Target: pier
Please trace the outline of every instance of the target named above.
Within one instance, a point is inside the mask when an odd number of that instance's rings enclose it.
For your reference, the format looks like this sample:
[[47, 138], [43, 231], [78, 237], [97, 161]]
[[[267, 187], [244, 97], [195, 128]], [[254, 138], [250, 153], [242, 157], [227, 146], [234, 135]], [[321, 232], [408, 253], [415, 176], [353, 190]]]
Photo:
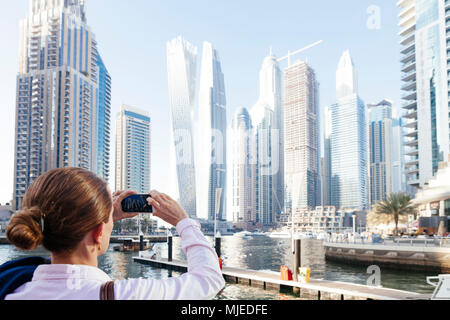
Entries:
[[450, 273], [450, 246], [441, 246], [421, 244], [411, 245], [413, 244], [405, 243], [379, 244], [345, 243], [324, 243], [326, 260], [349, 264], [366, 266], [373, 265], [408, 271], [409, 270], [434, 272], [439, 273]]
[[[279, 272], [248, 270], [224, 266], [222, 272], [225, 282], [237, 284], [243, 284], [268, 290], [276, 290], [280, 291], [287, 290], [293, 291], [296, 287], [301, 297], [320, 300], [427, 300], [431, 298], [431, 294], [422, 294], [385, 288], [381, 288], [341, 282], [311, 279], [309, 283], [281, 280]], [[161, 259], [157, 260], [140, 257], [132, 257], [135, 262], [158, 268], [181, 272], [187, 272], [187, 262], [178, 260]]]

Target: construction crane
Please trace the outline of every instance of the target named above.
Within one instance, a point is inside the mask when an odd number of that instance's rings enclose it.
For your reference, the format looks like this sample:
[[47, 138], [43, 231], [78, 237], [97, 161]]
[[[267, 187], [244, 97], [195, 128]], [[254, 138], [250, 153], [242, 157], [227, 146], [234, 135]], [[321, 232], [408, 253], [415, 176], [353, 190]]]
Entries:
[[309, 49], [318, 45], [324, 41], [322, 40], [320, 40], [307, 46], [301, 49], [297, 50], [293, 52], [289, 51], [288, 52], [287, 56], [282, 57], [277, 60], [279, 62], [283, 61], [287, 59], [288, 61], [288, 66], [292, 65], [291, 64], [291, 57], [295, 55], [305, 51]]

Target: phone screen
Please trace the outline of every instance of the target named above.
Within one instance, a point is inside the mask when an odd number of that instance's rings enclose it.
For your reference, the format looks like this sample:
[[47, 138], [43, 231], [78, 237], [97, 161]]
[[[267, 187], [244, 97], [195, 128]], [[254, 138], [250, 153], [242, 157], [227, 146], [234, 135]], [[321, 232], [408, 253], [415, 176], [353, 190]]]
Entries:
[[151, 213], [153, 212], [152, 207], [153, 206], [149, 205], [146, 199], [150, 197], [150, 195], [146, 194], [147, 195], [140, 194], [138, 195], [132, 195], [124, 199], [121, 204], [123, 212], [138, 212]]

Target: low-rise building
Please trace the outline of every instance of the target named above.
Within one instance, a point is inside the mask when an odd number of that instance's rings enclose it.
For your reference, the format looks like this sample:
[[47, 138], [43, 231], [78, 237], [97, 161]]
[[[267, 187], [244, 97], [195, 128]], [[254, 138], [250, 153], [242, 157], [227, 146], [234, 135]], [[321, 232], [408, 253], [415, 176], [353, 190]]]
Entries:
[[[366, 225], [364, 212], [359, 212], [352, 210], [339, 210], [334, 206], [319, 206], [314, 209], [308, 209], [308, 208], [297, 210], [293, 217], [294, 229], [298, 232], [305, 232], [310, 231], [314, 233], [326, 232], [330, 233], [347, 231], [352, 230], [354, 223], [356, 227], [356, 230], [360, 230], [364, 231]], [[279, 224], [289, 227], [292, 225], [291, 217], [285, 214]]]
[[9, 223], [11, 217], [14, 212], [11, 205], [7, 204], [5, 205], [0, 205], [0, 234], [4, 234]]
[[426, 183], [423, 188], [419, 190], [414, 201], [412, 202], [418, 206], [418, 230], [420, 233], [425, 232], [429, 234], [438, 234], [440, 225], [444, 227], [444, 232], [448, 232], [450, 224], [449, 222], [450, 216], [450, 156], [449, 161], [440, 163], [435, 176]]

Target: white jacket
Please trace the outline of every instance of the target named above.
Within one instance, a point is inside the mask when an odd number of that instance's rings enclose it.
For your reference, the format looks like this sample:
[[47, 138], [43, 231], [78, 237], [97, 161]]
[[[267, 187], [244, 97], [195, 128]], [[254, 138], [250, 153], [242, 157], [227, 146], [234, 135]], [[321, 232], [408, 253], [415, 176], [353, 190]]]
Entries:
[[[178, 277], [163, 280], [141, 279], [116, 280], [114, 284], [114, 293], [116, 301], [129, 299], [136, 300], [188, 300], [211, 299], [224, 287], [225, 283], [219, 265], [217, 255], [200, 230], [198, 223], [191, 219], [184, 219], [176, 225], [178, 234], [180, 235], [182, 248], [186, 255], [188, 264], [188, 272]], [[34, 273], [32, 281], [21, 286], [13, 293], [6, 296], [5, 300], [99, 300], [101, 285], [111, 279], [106, 273], [95, 267], [83, 265], [50, 265], [40, 265]]]

